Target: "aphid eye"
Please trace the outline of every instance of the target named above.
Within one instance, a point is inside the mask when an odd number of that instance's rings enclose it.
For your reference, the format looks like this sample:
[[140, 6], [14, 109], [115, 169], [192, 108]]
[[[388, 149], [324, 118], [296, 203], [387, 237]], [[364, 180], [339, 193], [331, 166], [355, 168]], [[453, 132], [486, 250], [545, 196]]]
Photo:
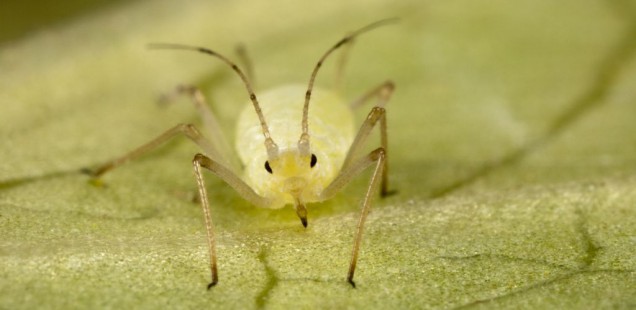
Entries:
[[310, 167], [312, 168], [316, 165], [317, 161], [317, 156], [316, 158], [315, 154], [312, 154], [311, 158]]
[[265, 169], [267, 170], [267, 173], [268, 171], [271, 175], [273, 172], [269, 163], [269, 161], [266, 161], [264, 167], [265, 165]]

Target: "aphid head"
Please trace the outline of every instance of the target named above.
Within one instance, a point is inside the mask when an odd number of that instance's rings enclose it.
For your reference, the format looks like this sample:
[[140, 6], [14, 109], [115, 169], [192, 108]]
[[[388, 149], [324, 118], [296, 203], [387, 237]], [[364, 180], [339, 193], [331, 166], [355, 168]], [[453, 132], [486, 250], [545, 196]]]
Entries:
[[298, 150], [280, 152], [276, 157], [267, 160], [264, 164], [264, 168], [270, 176], [269, 185], [271, 190], [279, 192], [280, 195], [287, 197], [286, 200], [292, 201], [297, 214], [302, 222], [303, 226], [307, 227], [307, 213], [304, 202], [311, 198], [314, 194], [312, 180], [314, 180], [314, 168], [317, 164], [318, 158], [314, 153], [306, 157]]

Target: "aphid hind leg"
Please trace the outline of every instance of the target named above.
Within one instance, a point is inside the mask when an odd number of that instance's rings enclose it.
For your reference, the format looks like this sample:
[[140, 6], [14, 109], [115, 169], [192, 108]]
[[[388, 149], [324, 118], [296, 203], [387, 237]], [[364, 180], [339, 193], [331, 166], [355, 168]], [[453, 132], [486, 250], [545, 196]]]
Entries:
[[245, 73], [253, 88], [257, 88], [256, 85], [254, 69], [253, 63], [245, 45], [239, 42], [235, 48], [235, 52], [238, 58], [240, 63], [242, 64], [245, 69]]
[[199, 88], [193, 85], [178, 85], [175, 89], [173, 94], [167, 96], [168, 100], [172, 100], [175, 95], [186, 95], [190, 98], [202, 120], [205, 135], [208, 136], [215, 149], [219, 151], [219, 155], [218, 160], [228, 164], [236, 171], [238, 171], [241, 165], [238, 163], [236, 154], [233, 153], [233, 149], [228, 142], [227, 137], [224, 133], [217, 118], [210, 108], [210, 106], [202, 92]]
[[385, 168], [386, 158], [386, 153], [382, 146], [367, 155], [353, 162], [347, 167], [344, 168], [336, 178], [323, 192], [324, 197], [320, 197], [326, 199], [333, 196], [352, 180], [367, 168], [375, 163], [375, 168], [366, 191], [362, 205], [360, 217], [356, 229], [347, 280], [355, 289], [355, 283], [353, 279], [358, 257], [365, 222], [371, 207], [371, 200], [376, 193], [379, 182], [384, 182], [386, 172]]
[[350, 103], [350, 107], [355, 110], [371, 100], [372, 98], [377, 97], [377, 102], [375, 106], [384, 107], [389, 100], [395, 88], [395, 84], [390, 80], [388, 80], [375, 87], [358, 98]]
[[210, 260], [211, 280], [208, 286], [209, 289], [218, 283], [218, 274], [216, 248], [216, 240], [214, 231], [214, 227], [210, 211], [207, 193], [203, 176], [201, 172], [201, 167], [208, 169], [238, 192], [240, 196], [253, 204], [259, 206], [266, 206], [271, 203], [268, 199], [260, 196], [256, 193], [231, 170], [219, 163], [202, 154], [196, 154], [193, 160], [193, 167], [198, 187], [200, 200], [204, 215], [207, 234]]
[[[354, 140], [349, 149], [343, 165], [343, 169], [350, 165], [353, 159], [360, 150], [378, 121], [380, 122], [380, 130], [381, 146], [386, 154], [388, 151], [388, 141], [386, 115], [386, 111], [383, 107], [388, 101], [394, 89], [394, 85], [392, 81], [387, 81], [363, 95], [358, 101], [362, 104], [374, 97], [378, 96], [378, 101], [377, 106], [373, 107], [365, 120], [361, 126]], [[391, 194], [388, 188], [388, 161], [384, 161], [381, 189], [381, 195], [384, 196]]]
[[334, 82], [334, 89], [341, 92], [343, 88], [343, 82], [344, 78], [345, 68], [348, 62], [350, 52], [356, 40], [351, 39], [348, 44], [342, 47], [336, 68], [336, 72]]
[[212, 144], [206, 139], [200, 133], [192, 124], [178, 124], [149, 142], [127, 153], [120, 157], [116, 158], [101, 165], [95, 169], [87, 172], [94, 177], [97, 178], [109, 171], [114, 169], [124, 164], [129, 161], [134, 160], [151, 151], [180, 134], [182, 134], [194, 142], [205, 152], [210, 156], [220, 156], [218, 152]]

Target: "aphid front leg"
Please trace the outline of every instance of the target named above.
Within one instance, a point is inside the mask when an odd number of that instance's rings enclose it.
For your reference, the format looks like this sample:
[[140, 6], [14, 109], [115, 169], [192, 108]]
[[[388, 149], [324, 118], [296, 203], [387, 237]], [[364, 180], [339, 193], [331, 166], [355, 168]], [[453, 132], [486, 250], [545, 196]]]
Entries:
[[204, 179], [201, 172], [201, 167], [208, 169], [237, 191], [239, 195], [254, 205], [266, 207], [271, 203], [269, 199], [263, 197], [254, 192], [251, 187], [241, 180], [237, 175], [227, 168], [202, 154], [196, 154], [193, 160], [193, 167], [198, 187], [201, 204], [204, 213], [208, 242], [210, 261], [211, 281], [207, 288], [209, 289], [218, 283], [218, 275], [216, 249], [216, 242], [213, 223], [210, 211], [208, 199]]
[[355, 283], [353, 279], [356, 266], [365, 222], [371, 207], [371, 200], [377, 191], [378, 183], [385, 180], [386, 171], [384, 170], [386, 159], [386, 152], [381, 146], [367, 155], [357, 160], [342, 170], [336, 178], [323, 192], [324, 197], [332, 197], [354, 178], [374, 163], [376, 163], [374, 171], [367, 188], [362, 204], [362, 208], [355, 234], [347, 280], [355, 289]]
[[[384, 196], [388, 194], [388, 179], [387, 148], [388, 142], [386, 126], [386, 114], [384, 108], [375, 106], [371, 111], [362, 125], [348, 152], [347, 157], [340, 173], [329, 186], [324, 189], [321, 198], [327, 199], [333, 196], [352, 180], [355, 177], [375, 162], [376, 165], [367, 189], [362, 205], [362, 209], [355, 234], [354, 241], [347, 280], [355, 289], [355, 283], [353, 279], [358, 257], [363, 231], [364, 224], [371, 207], [371, 200], [376, 191], [379, 183], [381, 190], [381, 195]], [[380, 121], [381, 140], [381, 147], [373, 151], [367, 155], [357, 160], [353, 161], [353, 157], [365, 142], [371, 131], [378, 121]], [[386, 94], [390, 95], [390, 90]], [[383, 93], [375, 91], [374, 93]], [[375, 88], [380, 90], [383, 88]], [[366, 96], [369, 98], [373, 96]]]

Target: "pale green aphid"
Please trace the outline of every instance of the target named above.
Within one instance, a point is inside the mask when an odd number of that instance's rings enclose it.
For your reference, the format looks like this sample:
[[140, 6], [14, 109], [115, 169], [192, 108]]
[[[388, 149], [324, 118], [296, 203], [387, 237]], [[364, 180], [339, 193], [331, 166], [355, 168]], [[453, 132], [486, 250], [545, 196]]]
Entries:
[[[387, 164], [387, 142], [385, 106], [393, 91], [394, 85], [390, 80], [382, 83], [347, 105], [336, 92], [313, 88], [317, 72], [329, 55], [341, 46], [352, 42], [356, 36], [391, 21], [383, 20], [371, 24], [347, 35], [323, 54], [312, 72], [308, 86], [290, 85], [273, 89], [257, 97], [252, 89], [250, 80], [239, 67], [222, 55], [205, 48], [175, 44], [152, 44], [151, 48], [191, 50], [214, 56], [229, 65], [242, 79], [249, 95], [251, 104], [242, 111], [237, 124], [236, 146], [243, 168], [227, 155], [229, 148], [214, 115], [208, 107], [202, 94], [197, 88], [188, 86], [179, 87], [177, 91], [191, 96], [195, 105], [201, 114], [209, 139], [203, 137], [192, 124], [179, 124], [148, 143], [122, 156], [100, 166], [91, 173], [96, 178], [111, 170], [154, 149], [168, 140], [180, 134], [184, 135], [200, 146], [204, 154], [196, 154], [193, 163], [207, 230], [212, 281], [207, 288], [217, 285], [218, 277], [215, 237], [208, 199], [201, 168], [206, 168], [233, 188], [246, 200], [259, 207], [278, 208], [292, 204], [304, 227], [308, 226], [306, 203], [323, 201], [332, 197], [354, 178], [367, 168], [373, 166], [374, 170], [362, 203], [362, 209], [355, 236], [347, 280], [355, 288], [353, 279], [365, 220], [370, 210], [371, 200], [379, 185], [382, 197], [388, 193]], [[379, 120], [382, 146], [359, 158], [354, 158]], [[375, 98], [377, 102], [356, 134], [354, 134], [353, 110]]]
[[[302, 97], [298, 98], [307, 89], [302, 85], [291, 85], [273, 89], [258, 97], [271, 134], [275, 139], [279, 149], [277, 157], [270, 160], [263, 150], [264, 139], [255, 113], [249, 106], [240, 115], [237, 128], [237, 149], [240, 159], [246, 166], [244, 172], [245, 181], [257, 194], [273, 199], [264, 207], [280, 208], [288, 204], [295, 205], [297, 200], [303, 203], [322, 201], [320, 194], [332, 181], [337, 176], [346, 156], [346, 152], [354, 139], [354, 128], [352, 111], [344, 101], [335, 93], [323, 90], [314, 89], [311, 112], [308, 120], [311, 125], [310, 135], [311, 139], [311, 155], [301, 156], [298, 145], [300, 122], [302, 118]], [[264, 162], [268, 162], [273, 174], [264, 169]], [[311, 166], [311, 156], [316, 159], [315, 165]]]

